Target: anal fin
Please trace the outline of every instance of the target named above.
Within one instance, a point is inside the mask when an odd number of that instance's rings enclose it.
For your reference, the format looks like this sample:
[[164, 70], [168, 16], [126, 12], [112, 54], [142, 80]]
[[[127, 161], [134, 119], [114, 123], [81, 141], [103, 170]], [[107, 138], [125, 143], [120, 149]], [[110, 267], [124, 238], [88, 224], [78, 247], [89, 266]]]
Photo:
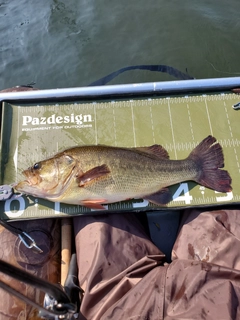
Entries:
[[149, 201], [155, 204], [160, 205], [165, 205], [171, 201], [172, 199], [172, 195], [169, 189], [167, 188], [163, 188], [157, 192], [153, 194], [148, 195], [143, 197], [144, 199]]

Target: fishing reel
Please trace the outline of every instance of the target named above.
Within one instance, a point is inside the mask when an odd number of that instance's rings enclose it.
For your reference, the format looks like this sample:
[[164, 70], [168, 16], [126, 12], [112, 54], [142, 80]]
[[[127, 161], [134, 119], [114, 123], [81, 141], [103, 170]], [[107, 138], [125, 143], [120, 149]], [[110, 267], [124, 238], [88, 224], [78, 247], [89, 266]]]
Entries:
[[78, 318], [78, 310], [79, 310], [83, 294], [83, 290], [79, 287], [77, 277], [77, 265], [76, 254], [73, 254], [70, 261], [68, 273], [67, 277], [65, 281], [63, 289], [68, 298], [71, 303], [60, 303], [52, 296], [47, 293], [45, 295], [44, 301], [43, 305], [46, 310], [53, 312], [60, 312], [63, 314], [55, 315], [50, 315], [42, 310], [40, 312], [40, 316], [45, 319], [52, 320], [73, 320]]
[[52, 297], [48, 294], [46, 292], [45, 296], [43, 306], [45, 310], [42, 310], [39, 312], [39, 316], [44, 319], [49, 320], [74, 320], [78, 318], [78, 314], [76, 309], [76, 305], [72, 304], [60, 303], [56, 302], [58, 301]]

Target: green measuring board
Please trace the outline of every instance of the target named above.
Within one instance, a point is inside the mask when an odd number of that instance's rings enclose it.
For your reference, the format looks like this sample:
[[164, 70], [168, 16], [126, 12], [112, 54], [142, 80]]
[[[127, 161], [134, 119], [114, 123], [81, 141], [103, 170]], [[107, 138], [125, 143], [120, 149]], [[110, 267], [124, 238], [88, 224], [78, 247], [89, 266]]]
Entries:
[[[182, 159], [188, 156], [192, 149], [209, 134], [213, 135], [222, 144], [225, 160], [225, 168], [231, 174], [233, 191], [226, 194], [218, 193], [191, 182], [186, 182], [170, 187], [172, 194], [172, 200], [166, 207], [173, 208], [192, 206], [207, 206], [221, 204], [239, 203], [240, 197], [240, 142], [239, 125], [240, 111], [235, 110], [231, 107], [240, 101], [240, 96], [229, 93], [179, 97], [169, 97], [146, 99], [97, 102], [81, 102], [43, 104], [39, 105], [33, 104], [29, 105], [23, 104], [18, 105], [3, 103], [1, 142], [1, 167], [0, 184], [9, 184], [23, 180], [22, 171], [37, 162], [53, 155], [58, 152], [73, 146], [99, 144], [128, 147], [147, 146], [154, 144], [162, 144], [168, 151], [171, 159]], [[84, 207], [50, 202], [43, 199], [26, 196], [21, 196], [17, 199], [0, 202], [1, 211], [1, 218], [18, 220], [22, 219], [65, 216], [91, 213], [92, 211]], [[157, 206], [140, 199], [106, 205], [106, 211], [120, 211], [162, 209]]]

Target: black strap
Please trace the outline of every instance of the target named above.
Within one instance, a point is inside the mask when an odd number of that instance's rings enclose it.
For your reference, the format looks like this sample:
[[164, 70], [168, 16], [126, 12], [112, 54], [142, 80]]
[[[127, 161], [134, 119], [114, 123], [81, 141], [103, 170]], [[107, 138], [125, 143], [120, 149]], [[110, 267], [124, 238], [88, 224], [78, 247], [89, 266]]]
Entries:
[[132, 70], [137, 70], [135, 69], [142, 70], [146, 70], [156, 72], [161, 72], [166, 73], [177, 78], [177, 79], [184, 80], [189, 80], [194, 79], [192, 76], [188, 75], [187, 71], [186, 69], [186, 73], [184, 73], [175, 68], [165, 65], [137, 65], [135, 66], [130, 66], [122, 68], [90, 84], [89, 86], [99, 86], [107, 84], [109, 82], [120, 74], [127, 71]]

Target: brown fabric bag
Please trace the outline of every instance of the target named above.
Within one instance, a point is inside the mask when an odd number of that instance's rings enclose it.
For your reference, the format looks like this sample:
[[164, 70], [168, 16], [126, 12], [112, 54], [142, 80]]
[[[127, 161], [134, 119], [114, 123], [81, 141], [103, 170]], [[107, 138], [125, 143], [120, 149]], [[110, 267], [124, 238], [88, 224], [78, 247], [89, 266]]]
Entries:
[[232, 319], [239, 319], [240, 283], [239, 259], [238, 254], [238, 225], [240, 221], [240, 211], [232, 210], [202, 211], [196, 210], [187, 210], [184, 214], [182, 225], [173, 249], [173, 263], [164, 265], [164, 255], [150, 240], [133, 214], [78, 217], [74, 219], [80, 284], [85, 292], [80, 311], [79, 319], [135, 319]]

